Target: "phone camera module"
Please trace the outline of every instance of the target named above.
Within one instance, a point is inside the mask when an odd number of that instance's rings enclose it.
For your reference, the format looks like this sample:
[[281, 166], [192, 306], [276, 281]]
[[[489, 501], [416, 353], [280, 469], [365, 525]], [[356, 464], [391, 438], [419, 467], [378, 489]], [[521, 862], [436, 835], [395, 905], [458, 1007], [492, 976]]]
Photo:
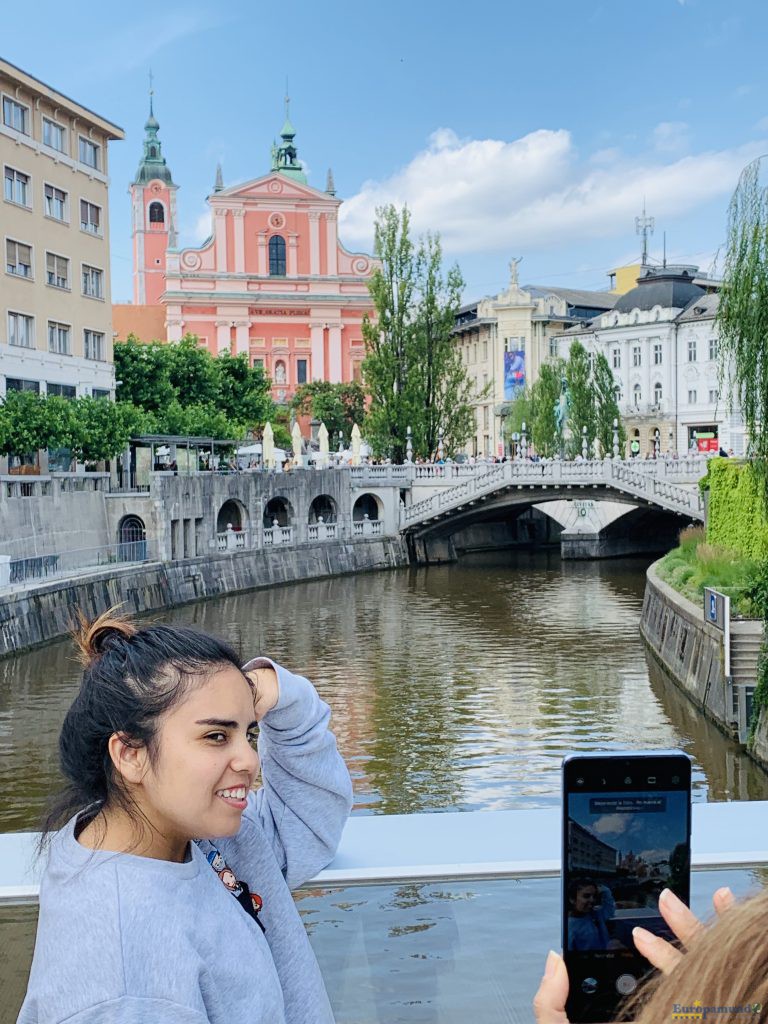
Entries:
[[674, 785], [675, 785], [679, 784], [680, 778], [679, 776], [675, 775], [673, 775], [671, 780]]
[[579, 786], [583, 786], [584, 784], [584, 778], [580, 777], [576, 779], [576, 785]]
[[626, 776], [624, 780], [624, 784], [627, 785], [631, 785], [632, 783], [632, 779], [630, 776]]

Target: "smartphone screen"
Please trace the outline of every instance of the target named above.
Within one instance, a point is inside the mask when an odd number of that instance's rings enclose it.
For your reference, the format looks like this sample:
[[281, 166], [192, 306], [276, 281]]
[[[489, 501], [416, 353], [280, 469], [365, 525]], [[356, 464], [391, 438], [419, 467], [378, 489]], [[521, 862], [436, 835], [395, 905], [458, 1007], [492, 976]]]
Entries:
[[563, 949], [570, 980], [567, 1015], [572, 1023], [615, 1021], [618, 1006], [635, 988], [652, 967], [635, 949], [631, 931], [636, 925], [669, 939], [673, 938], [660, 914], [657, 897], [667, 887], [688, 905], [690, 885], [690, 804], [691, 762], [685, 753], [675, 752], [630, 752], [569, 756], [563, 762]]

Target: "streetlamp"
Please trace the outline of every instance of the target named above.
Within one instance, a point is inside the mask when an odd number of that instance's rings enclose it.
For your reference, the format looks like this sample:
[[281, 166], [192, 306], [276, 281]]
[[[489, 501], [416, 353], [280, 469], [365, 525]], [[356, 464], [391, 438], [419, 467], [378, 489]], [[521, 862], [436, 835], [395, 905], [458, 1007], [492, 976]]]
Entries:
[[587, 458], [588, 450], [587, 429], [586, 424], [582, 428], [582, 432], [581, 449], [582, 457], [585, 461]]
[[412, 442], [412, 430], [410, 426], [407, 426], [406, 453], [406, 463], [411, 465], [412, 461], [412, 455], [413, 451]]
[[514, 458], [520, 458], [520, 434], [516, 432], [512, 432], [511, 438], [513, 443], [513, 447], [512, 449]]
[[443, 432], [442, 427], [439, 431], [438, 440], [438, 447], [437, 451], [438, 461], [440, 462], [444, 461], [444, 453]]
[[613, 452], [613, 456], [615, 459], [619, 458], [619, 428], [618, 419], [614, 418], [612, 427], [613, 435], [612, 440]]
[[522, 456], [524, 459], [527, 458], [528, 452], [527, 443], [526, 426], [526, 422], [522, 420], [521, 431], [521, 442]]

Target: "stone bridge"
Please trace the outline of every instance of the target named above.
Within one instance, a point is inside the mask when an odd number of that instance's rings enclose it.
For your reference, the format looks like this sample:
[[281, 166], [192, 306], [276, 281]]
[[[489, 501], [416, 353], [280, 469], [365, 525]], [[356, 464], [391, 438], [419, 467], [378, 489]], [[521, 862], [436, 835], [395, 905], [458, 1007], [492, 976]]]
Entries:
[[[564, 557], [596, 557], [662, 549], [672, 543], [683, 522], [704, 521], [704, 507], [697, 481], [706, 473], [706, 459], [696, 456], [675, 460], [577, 460], [519, 461], [477, 466], [415, 467], [410, 504], [401, 509], [401, 529], [408, 539], [412, 556], [418, 561], [440, 561], [455, 557], [452, 538], [478, 523], [496, 523], [533, 507], [556, 520], [563, 529], [560, 538]], [[611, 525], [624, 516], [620, 529]]]

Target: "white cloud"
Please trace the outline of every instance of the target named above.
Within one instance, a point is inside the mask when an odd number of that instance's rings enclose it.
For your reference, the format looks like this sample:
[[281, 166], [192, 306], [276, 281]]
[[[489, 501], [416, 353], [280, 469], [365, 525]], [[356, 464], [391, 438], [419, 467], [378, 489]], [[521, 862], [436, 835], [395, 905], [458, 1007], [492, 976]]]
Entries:
[[580, 160], [569, 131], [540, 129], [513, 141], [460, 139], [450, 128], [439, 128], [408, 164], [386, 179], [368, 181], [340, 208], [341, 234], [347, 246], [371, 249], [376, 207], [389, 203], [409, 205], [414, 233], [439, 230], [447, 254], [533, 250], [596, 239], [624, 237], [646, 198], [647, 211], [656, 217], [677, 218], [732, 190], [744, 165], [764, 150], [765, 143], [756, 142], [733, 148], [678, 157], [653, 151], [644, 156], [624, 156], [597, 150], [598, 164], [588, 158]]
[[604, 815], [594, 821], [591, 829], [598, 834], [611, 834], [616, 835], [624, 832], [631, 818], [631, 815], [621, 814], [614, 814]]
[[688, 148], [688, 124], [682, 121], [660, 122], [653, 130], [652, 137], [654, 147], [659, 153], [680, 154]]

